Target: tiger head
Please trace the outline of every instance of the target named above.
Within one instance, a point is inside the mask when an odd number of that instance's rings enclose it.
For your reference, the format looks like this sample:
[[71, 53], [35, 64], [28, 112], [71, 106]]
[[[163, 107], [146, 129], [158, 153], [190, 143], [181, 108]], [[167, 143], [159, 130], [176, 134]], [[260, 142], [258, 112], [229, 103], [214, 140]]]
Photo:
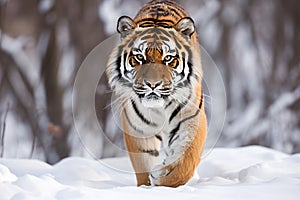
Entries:
[[191, 89], [196, 83], [201, 75], [201, 69], [198, 57], [199, 51], [197, 48], [193, 49], [195, 38], [195, 28], [193, 20], [187, 16], [172, 26], [141, 26], [137, 24], [130, 17], [124, 16], [118, 19], [118, 31], [121, 35], [121, 42], [113, 51], [108, 61], [107, 74], [110, 85], [118, 94], [132, 98], [139, 98], [140, 102], [146, 107], [161, 107], [165, 105], [172, 99], [179, 101], [188, 98]]

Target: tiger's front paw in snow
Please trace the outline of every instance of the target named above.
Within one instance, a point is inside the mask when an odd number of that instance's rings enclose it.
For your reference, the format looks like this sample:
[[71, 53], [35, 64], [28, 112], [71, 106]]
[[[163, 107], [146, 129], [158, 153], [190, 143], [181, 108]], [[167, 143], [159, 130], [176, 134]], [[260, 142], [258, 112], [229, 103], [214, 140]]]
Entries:
[[150, 177], [151, 185], [156, 186], [154, 185], [161, 186], [168, 186], [172, 187], [172, 180], [168, 180], [171, 178], [170, 174], [171, 174], [175, 167], [171, 164], [169, 165], [158, 165], [154, 167], [150, 175]]
[[195, 164], [197, 163], [190, 162], [186, 162], [186, 160], [182, 158], [186, 158], [186, 156], [185, 156], [180, 159], [176, 160], [176, 161], [169, 164], [166, 164], [158, 165], [154, 167], [151, 173], [149, 179], [150, 177], [151, 185], [154, 186], [160, 186], [177, 187], [181, 185], [183, 185], [188, 182], [188, 181], [194, 174], [195, 169], [197, 165]]

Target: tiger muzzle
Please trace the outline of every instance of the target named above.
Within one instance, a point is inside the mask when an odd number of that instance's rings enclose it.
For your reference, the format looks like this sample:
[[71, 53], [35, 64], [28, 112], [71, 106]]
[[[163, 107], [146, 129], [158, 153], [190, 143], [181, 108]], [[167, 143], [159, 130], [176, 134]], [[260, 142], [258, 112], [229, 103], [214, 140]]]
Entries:
[[133, 86], [134, 91], [136, 92], [141, 99], [145, 107], [162, 107], [164, 104], [164, 98], [170, 95], [173, 90], [172, 72], [169, 67], [162, 64], [151, 63], [142, 65], [136, 67], [136, 71], [135, 82]]

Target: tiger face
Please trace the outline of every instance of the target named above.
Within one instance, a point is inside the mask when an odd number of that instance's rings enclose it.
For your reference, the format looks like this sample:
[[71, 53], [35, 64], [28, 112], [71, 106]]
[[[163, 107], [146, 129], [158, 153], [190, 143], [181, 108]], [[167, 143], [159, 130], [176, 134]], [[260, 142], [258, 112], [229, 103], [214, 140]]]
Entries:
[[112, 53], [108, 64], [107, 73], [111, 87], [118, 93], [137, 97], [143, 105], [145, 107], [159, 108], [167, 104], [170, 100], [175, 99], [179, 101], [190, 95], [184, 88], [189, 87], [193, 84], [193, 77], [197, 79], [197, 74], [193, 72], [193, 53], [189, 48], [192, 36], [195, 29], [192, 19], [188, 17], [182, 19], [175, 25], [170, 27], [166, 26], [148, 27], [137, 25], [130, 17], [124, 16], [118, 20], [118, 31], [121, 35], [122, 42]]

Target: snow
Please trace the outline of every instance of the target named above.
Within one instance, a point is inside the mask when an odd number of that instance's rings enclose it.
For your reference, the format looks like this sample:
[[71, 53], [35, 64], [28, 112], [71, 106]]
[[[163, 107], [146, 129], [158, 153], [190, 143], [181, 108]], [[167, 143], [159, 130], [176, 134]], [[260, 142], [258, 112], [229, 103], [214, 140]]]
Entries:
[[135, 178], [128, 157], [103, 159], [98, 161], [84, 158], [73, 157], [67, 158], [52, 166], [37, 160], [5, 159], [0, 160], [0, 200], [11, 199], [15, 200], [22, 199], [141, 199], [145, 200], [150, 199], [191, 199], [241, 199], [245, 200], [250, 199], [270, 199], [274, 200], [279, 199], [297, 199], [300, 195], [300, 154], [289, 155], [263, 147], [257, 146], [251, 146], [240, 148], [215, 148], [209, 155], [205, 157], [200, 165], [194, 178], [186, 185], [178, 187], [179, 188], [135, 186]]

